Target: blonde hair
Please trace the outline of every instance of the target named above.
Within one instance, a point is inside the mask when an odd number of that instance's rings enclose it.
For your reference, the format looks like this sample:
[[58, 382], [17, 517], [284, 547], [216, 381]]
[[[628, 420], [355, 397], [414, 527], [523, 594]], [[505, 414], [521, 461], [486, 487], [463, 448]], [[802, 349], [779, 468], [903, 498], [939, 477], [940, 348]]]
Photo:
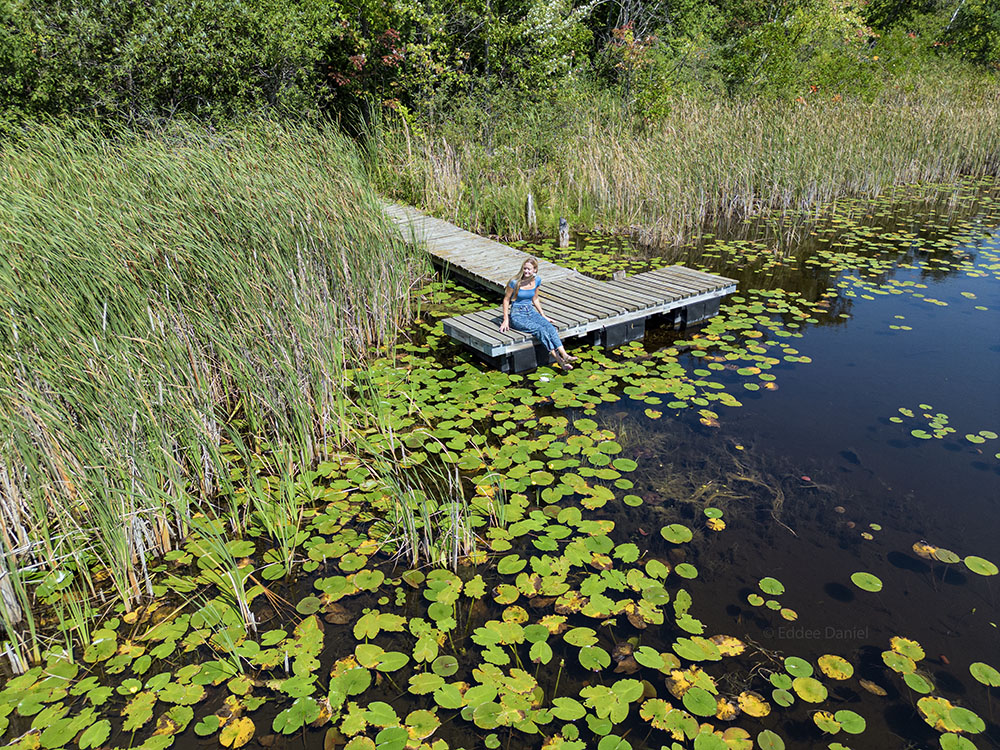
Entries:
[[515, 283], [514, 290], [515, 299], [521, 288], [523, 277], [523, 269], [526, 264], [531, 263], [534, 267], [537, 275], [538, 265], [538, 259], [532, 256], [528, 256], [522, 263], [519, 273], [508, 282], [508, 285]]

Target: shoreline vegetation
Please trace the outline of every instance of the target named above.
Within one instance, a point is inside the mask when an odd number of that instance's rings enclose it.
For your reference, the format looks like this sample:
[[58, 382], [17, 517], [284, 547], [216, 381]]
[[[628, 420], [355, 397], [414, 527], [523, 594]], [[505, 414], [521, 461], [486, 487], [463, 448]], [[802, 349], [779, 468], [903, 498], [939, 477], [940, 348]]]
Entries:
[[379, 200], [363, 179], [351, 146], [343, 137], [271, 122], [217, 135], [181, 125], [152, 136], [120, 129], [110, 137], [85, 124], [38, 127], [2, 144], [0, 238], [6, 258], [0, 278], [3, 324], [0, 330], [0, 530], [4, 628], [7, 654], [22, 665], [41, 656], [33, 614], [46, 593], [72, 588], [86, 603], [102, 588], [93, 578], [101, 568], [114, 600], [130, 611], [154, 590], [146, 560], [170, 551], [189, 534], [193, 518], [213, 507], [229, 519], [229, 535], [246, 523], [238, 508], [218, 506], [233, 502], [232, 460], [265, 453], [289, 474], [305, 471], [355, 432], [345, 382], [370, 353], [390, 344], [411, 317], [410, 289], [429, 266], [415, 249], [405, 246], [380, 211]]
[[414, 127], [401, 117], [384, 116], [365, 135], [366, 163], [373, 182], [383, 193], [478, 232], [514, 239], [528, 236], [523, 202], [529, 193], [535, 197], [539, 226], [551, 230], [565, 216], [573, 227], [627, 233], [640, 245], [659, 247], [684, 244], [713, 222], [787, 213], [806, 216], [840, 198], [873, 198], [896, 185], [951, 181], [963, 176], [995, 176], [1000, 168], [1000, 87], [968, 86], [883, 95], [872, 101], [813, 95], [792, 100], [711, 101], [677, 98], [663, 117], [651, 122], [634, 114], [614, 98], [597, 96], [524, 109], [494, 101], [495, 109], [466, 100], [450, 116]]

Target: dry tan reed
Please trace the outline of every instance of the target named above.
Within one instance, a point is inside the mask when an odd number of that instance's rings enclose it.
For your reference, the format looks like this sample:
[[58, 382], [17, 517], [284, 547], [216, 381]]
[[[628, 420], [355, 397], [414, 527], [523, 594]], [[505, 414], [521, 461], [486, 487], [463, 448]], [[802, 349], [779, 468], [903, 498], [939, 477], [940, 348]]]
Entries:
[[751, 215], [772, 210], [807, 210], [839, 196], [872, 196], [893, 185], [923, 181], [950, 181], [961, 175], [995, 174], [1000, 166], [1000, 91], [963, 89], [910, 95], [889, 94], [874, 102], [814, 98], [789, 102], [727, 102], [675, 101], [667, 118], [654, 124], [641, 121], [610, 101], [573, 102], [553, 118], [520, 112], [487, 118], [468, 107], [451, 120], [405, 134], [398, 120], [382, 122], [369, 138], [369, 167], [382, 189], [398, 199], [415, 203], [478, 231], [518, 237], [524, 233], [523, 202], [527, 192], [534, 193], [542, 226], [554, 226], [559, 216], [567, 216], [578, 226], [632, 230], [648, 243], [680, 243], [713, 218]]

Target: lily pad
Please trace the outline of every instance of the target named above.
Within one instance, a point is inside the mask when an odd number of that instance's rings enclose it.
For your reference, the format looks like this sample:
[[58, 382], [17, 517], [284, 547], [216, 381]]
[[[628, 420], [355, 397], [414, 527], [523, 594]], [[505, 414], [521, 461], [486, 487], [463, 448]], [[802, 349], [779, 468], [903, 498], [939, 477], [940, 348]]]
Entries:
[[840, 680], [845, 680], [850, 678], [854, 672], [853, 666], [845, 659], [837, 655], [827, 654], [819, 657], [818, 662], [820, 668], [824, 675], [833, 679]]
[[972, 572], [984, 576], [993, 576], [998, 574], [998, 566], [990, 561], [977, 556], [967, 556], [964, 560], [965, 566]]
[[835, 712], [834, 717], [844, 731], [850, 734], [860, 734], [866, 729], [866, 722], [864, 718], [855, 712], [850, 710], [845, 709]]
[[705, 717], [712, 716], [716, 713], [717, 707], [716, 698], [706, 690], [696, 686], [688, 689], [682, 697], [682, 701], [686, 709], [695, 715]]
[[900, 674], [908, 674], [914, 672], [916, 668], [916, 663], [911, 659], [895, 651], [887, 650], [882, 653], [882, 661], [892, 670]]
[[808, 677], [812, 675], [814, 670], [810, 663], [801, 657], [791, 656], [784, 659], [784, 665], [787, 672], [794, 677]]
[[689, 563], [681, 563], [674, 567], [674, 572], [679, 576], [686, 579], [695, 579], [698, 575], [698, 571], [696, 567]]
[[239, 748], [247, 744], [252, 738], [255, 731], [255, 727], [253, 721], [247, 717], [240, 717], [229, 722], [223, 727], [219, 737], [219, 741], [224, 747]]
[[992, 687], [1000, 687], [1000, 671], [988, 664], [981, 662], [976, 662], [970, 665], [969, 670], [971, 674], [976, 680], [985, 685]]
[[448, 677], [454, 675], [458, 670], [458, 661], [454, 656], [448, 655], [443, 655], [434, 660], [431, 666], [432, 671], [436, 674], [442, 677]]
[[664, 539], [669, 542], [677, 544], [684, 543], [691, 541], [693, 537], [693, 533], [690, 528], [682, 524], [675, 523], [663, 527], [660, 532]]
[[856, 572], [851, 575], [851, 581], [860, 589], [870, 592], [877, 592], [882, 590], [883, 584], [881, 580], [873, 574], [866, 572]]
[[811, 677], [798, 677], [793, 680], [793, 689], [798, 696], [803, 700], [813, 703], [820, 703], [826, 699], [828, 695], [827, 688], [817, 680]]
[[759, 580], [759, 586], [762, 592], [770, 596], [779, 596], [786, 592], [783, 584], [775, 578], [771, 577], [765, 577]]
[[757, 743], [760, 750], [785, 750], [785, 744], [782, 738], [773, 731], [765, 729], [758, 734], [757, 739]]
[[920, 644], [913, 640], [899, 636], [895, 636], [890, 639], [890, 643], [892, 650], [909, 658], [915, 662], [921, 660], [925, 657], [925, 653]]
[[966, 708], [958, 706], [952, 708], [949, 712], [949, 718], [952, 724], [957, 727], [959, 731], [975, 734], [984, 732], [986, 725], [982, 718], [972, 711]]
[[933, 682], [929, 676], [919, 671], [904, 674], [903, 678], [908, 687], [918, 693], [927, 694], [933, 692], [934, 688]]
[[833, 714], [827, 711], [816, 711], [812, 717], [814, 722], [820, 730], [828, 734], [835, 734], [839, 732], [841, 728], [840, 722], [836, 720]]

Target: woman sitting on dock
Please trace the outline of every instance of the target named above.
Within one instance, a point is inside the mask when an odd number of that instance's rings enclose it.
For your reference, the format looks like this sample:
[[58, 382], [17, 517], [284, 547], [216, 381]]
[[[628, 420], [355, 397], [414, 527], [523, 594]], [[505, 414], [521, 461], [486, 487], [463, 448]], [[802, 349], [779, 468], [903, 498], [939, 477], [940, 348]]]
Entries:
[[519, 275], [510, 280], [507, 285], [503, 302], [503, 321], [500, 326], [501, 333], [512, 327], [533, 335], [542, 343], [563, 370], [571, 370], [577, 358], [567, 353], [551, 321], [544, 315], [537, 290], [542, 282], [537, 275], [538, 263], [535, 258], [529, 257], [523, 262]]

